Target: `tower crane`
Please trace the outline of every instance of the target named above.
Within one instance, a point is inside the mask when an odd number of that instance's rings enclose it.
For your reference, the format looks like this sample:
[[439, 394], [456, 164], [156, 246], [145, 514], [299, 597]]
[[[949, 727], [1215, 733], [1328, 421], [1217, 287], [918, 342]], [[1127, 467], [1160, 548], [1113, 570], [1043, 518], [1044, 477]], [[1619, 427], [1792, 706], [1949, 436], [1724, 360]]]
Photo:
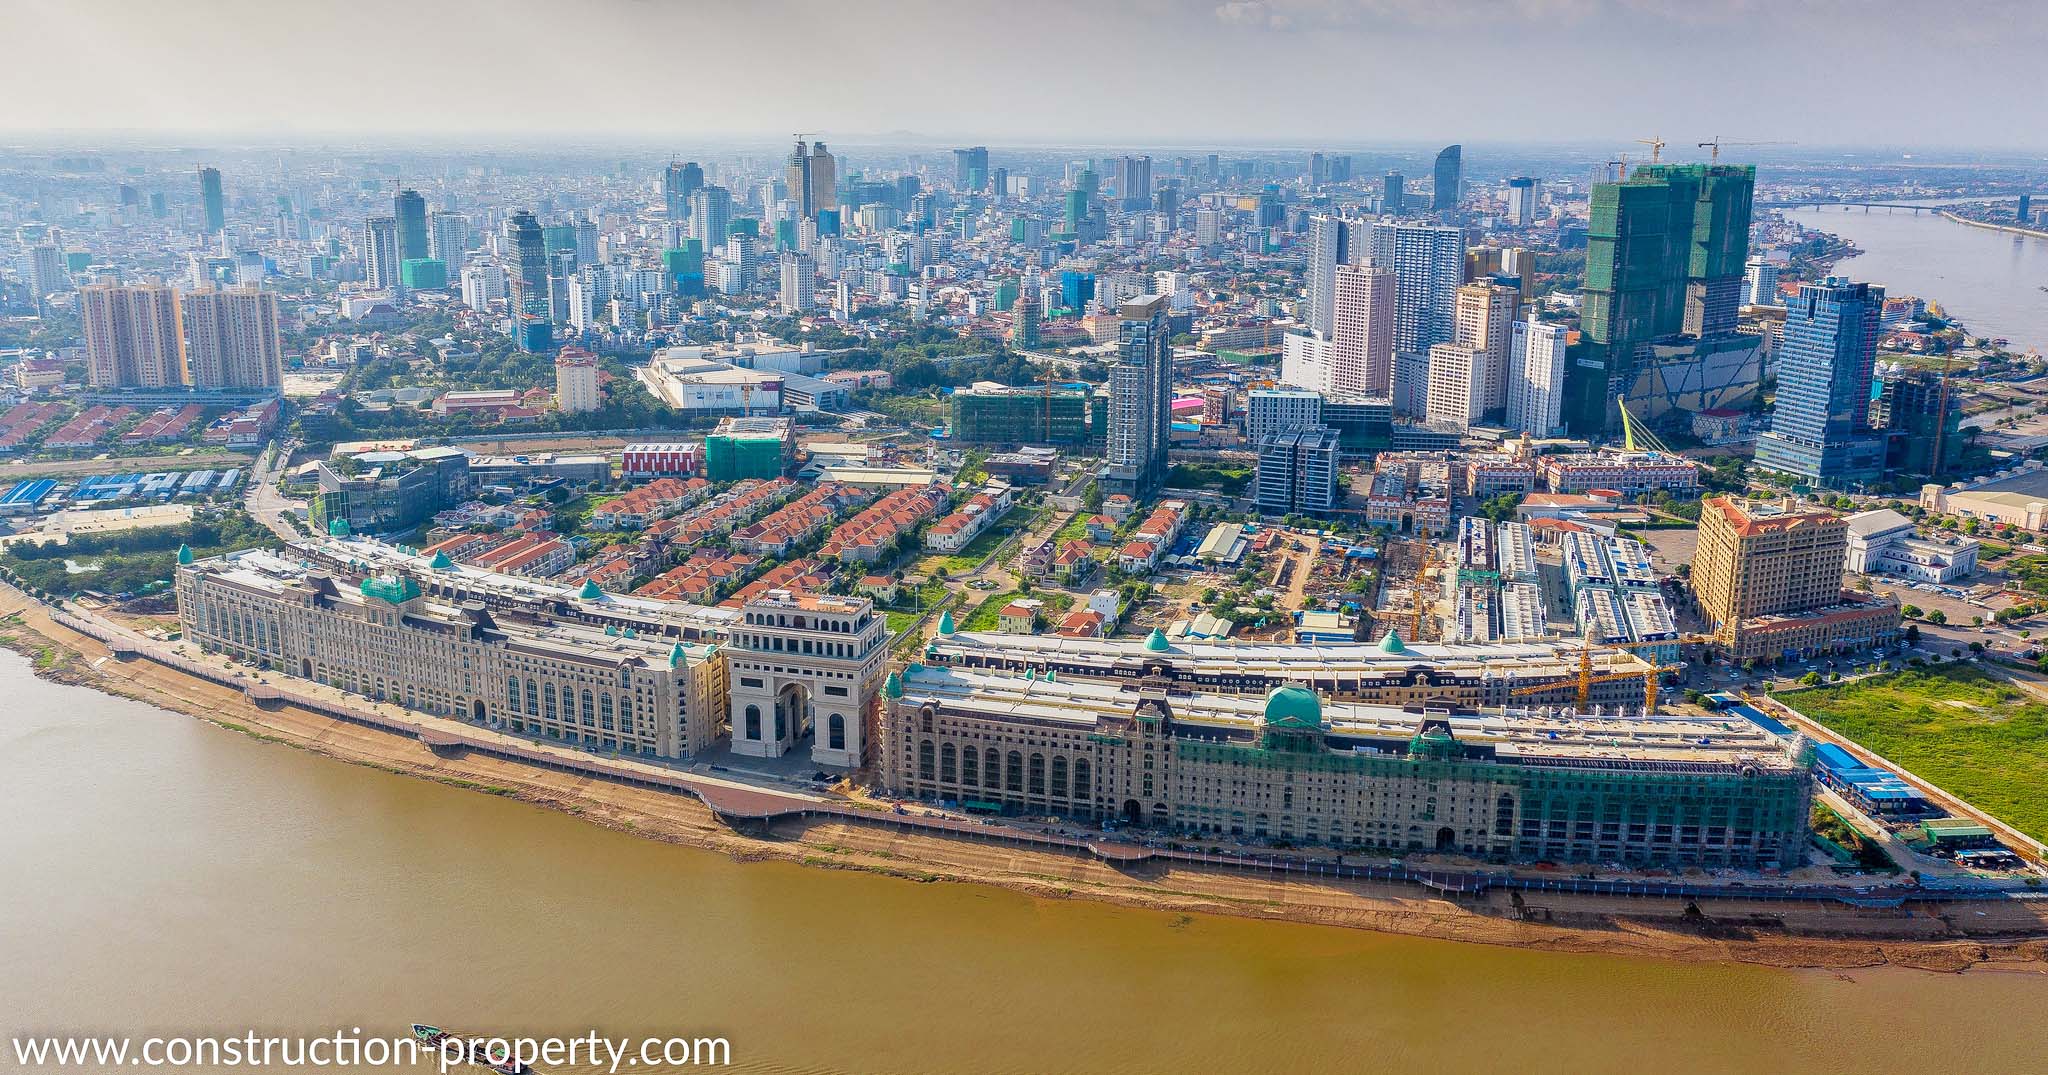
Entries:
[[1724, 141], [1718, 134], [1712, 141], [1697, 143], [1697, 148], [1711, 148], [1711, 161], [1717, 162], [1720, 151], [1723, 147], [1788, 145], [1797, 144], [1796, 142], [1776, 140], [1760, 141]]
[[[1591, 687], [1595, 684], [1639, 678], [1644, 679], [1645, 713], [1654, 712], [1657, 703], [1659, 677], [1664, 673], [1684, 670], [1682, 665], [1649, 663], [1646, 669], [1595, 675], [1593, 671], [1593, 654], [1596, 649], [1619, 651], [1713, 641], [1705, 636], [1682, 636], [1676, 639], [1601, 644], [1583, 643], [1578, 650], [1578, 665], [1575, 684], [1575, 708], [1583, 712], [1589, 704]], [[1510, 689], [1510, 696], [1533, 695], [1557, 690], [1560, 684], [1551, 683]]]
[[1661, 162], [1661, 151], [1668, 143], [1659, 137], [1654, 137], [1646, 139], [1633, 139], [1636, 143], [1651, 146], [1651, 164], [1657, 164]]

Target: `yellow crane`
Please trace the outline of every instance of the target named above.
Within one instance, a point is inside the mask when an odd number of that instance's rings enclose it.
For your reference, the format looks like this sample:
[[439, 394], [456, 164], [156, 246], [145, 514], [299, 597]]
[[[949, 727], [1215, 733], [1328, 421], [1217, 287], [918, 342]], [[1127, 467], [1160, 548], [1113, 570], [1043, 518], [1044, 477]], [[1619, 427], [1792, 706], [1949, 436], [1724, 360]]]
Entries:
[[1646, 139], [1633, 139], [1636, 143], [1651, 146], [1651, 158], [1650, 163], [1654, 165], [1661, 162], [1661, 150], [1668, 144], [1664, 139], [1654, 137]]
[[1798, 143], [1791, 141], [1772, 140], [1760, 141], [1724, 141], [1718, 134], [1713, 140], [1696, 144], [1697, 148], [1711, 148], [1711, 154], [1710, 161], [1718, 162], [1719, 153], [1723, 147], [1789, 145]]
[[[1578, 651], [1579, 660], [1575, 685], [1575, 708], [1583, 712], [1589, 704], [1591, 685], [1637, 678], [1644, 679], [1645, 713], [1653, 712], [1657, 703], [1659, 677], [1666, 672], [1682, 671], [1684, 666], [1676, 664], [1664, 665], [1649, 663], [1645, 669], [1595, 675], [1593, 671], [1593, 654], [1595, 650], [1626, 651], [1650, 647], [1712, 642], [1708, 636], [1681, 636], [1681, 638], [1622, 643], [1582, 644]], [[1510, 689], [1510, 696], [1535, 695], [1557, 690], [1560, 685], [1551, 683]]]
[[1411, 640], [1420, 641], [1425, 605], [1425, 594], [1427, 590], [1427, 575], [1432, 562], [1431, 530], [1425, 524], [1418, 532], [1418, 541], [1421, 551], [1411, 596], [1412, 609]]

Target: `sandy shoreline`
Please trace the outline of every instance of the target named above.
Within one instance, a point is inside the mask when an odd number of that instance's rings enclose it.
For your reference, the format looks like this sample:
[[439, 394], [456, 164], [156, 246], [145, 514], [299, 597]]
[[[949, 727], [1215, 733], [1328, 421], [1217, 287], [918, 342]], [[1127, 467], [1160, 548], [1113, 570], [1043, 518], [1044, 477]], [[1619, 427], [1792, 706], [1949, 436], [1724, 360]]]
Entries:
[[1423, 896], [1410, 886], [1274, 878], [1153, 863], [1127, 871], [1086, 856], [898, 831], [890, 827], [838, 820], [779, 823], [766, 840], [733, 832], [696, 799], [477, 755], [438, 756], [419, 742], [292, 706], [258, 706], [235, 690], [143, 660], [120, 661], [96, 640], [57, 625], [35, 604], [10, 588], [0, 587], [0, 629], [12, 649], [37, 657], [37, 675], [174, 710], [265, 740], [392, 772], [518, 799], [642, 837], [724, 853], [744, 861], [777, 859], [809, 865], [869, 871], [912, 880], [991, 884], [1041, 898], [1087, 898], [1147, 909], [1287, 920], [1562, 952], [1592, 952], [1697, 961], [1737, 961], [1784, 967], [1847, 968], [1893, 965], [1948, 971], [1979, 967], [2048, 973], [2048, 902], [2000, 900], [1888, 909], [1723, 901], [1702, 902], [1703, 919], [1687, 919], [1682, 902], [1543, 894], [1519, 918], [1505, 892], [1459, 901]]

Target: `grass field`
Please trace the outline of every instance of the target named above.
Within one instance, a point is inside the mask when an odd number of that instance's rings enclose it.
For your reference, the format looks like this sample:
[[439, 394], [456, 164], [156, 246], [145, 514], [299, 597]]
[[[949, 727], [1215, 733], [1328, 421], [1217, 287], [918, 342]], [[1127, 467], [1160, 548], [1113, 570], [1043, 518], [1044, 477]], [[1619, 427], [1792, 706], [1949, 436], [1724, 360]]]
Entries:
[[1953, 664], [1927, 670], [1909, 670], [1847, 684], [1783, 693], [1782, 700], [1805, 715], [1876, 752], [2036, 838], [2048, 840], [2048, 798], [2041, 789], [2048, 786], [2048, 707], [1972, 665]]
[[1044, 602], [1044, 613], [1047, 618], [1059, 617], [1072, 607], [1073, 599], [1071, 595], [1055, 591], [1037, 591], [1027, 594], [1016, 591], [1008, 591], [990, 595], [957, 625], [959, 630], [974, 631], [994, 631], [999, 627], [1001, 611], [1019, 597], [1033, 597]]
[[1027, 529], [1037, 521], [1038, 514], [1022, 507], [1014, 508], [957, 554], [934, 554], [918, 560], [912, 570], [914, 574], [929, 575], [970, 571], [975, 568], [1004, 541], [1017, 532]]

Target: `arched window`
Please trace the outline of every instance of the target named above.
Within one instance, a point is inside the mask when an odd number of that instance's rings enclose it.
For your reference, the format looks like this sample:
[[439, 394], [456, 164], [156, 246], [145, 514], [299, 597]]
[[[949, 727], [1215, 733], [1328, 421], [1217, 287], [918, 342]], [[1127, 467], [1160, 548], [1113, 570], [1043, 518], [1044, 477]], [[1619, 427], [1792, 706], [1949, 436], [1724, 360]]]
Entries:
[[755, 705], [748, 705], [745, 710], [744, 738], [757, 741], [761, 739], [761, 713], [759, 707]]
[[1052, 778], [1051, 787], [1051, 794], [1056, 797], [1066, 797], [1068, 793], [1068, 763], [1066, 758], [1062, 756], [1057, 756], [1052, 760], [1051, 769]]
[[1031, 795], [1038, 796], [1044, 796], [1046, 789], [1045, 779], [1046, 775], [1046, 763], [1044, 755], [1035, 752], [1029, 757], [1028, 778], [1028, 790]]
[[[828, 732], [828, 749], [841, 750], [846, 749], [845, 720], [841, 714], [834, 713], [829, 716], [827, 724]], [[951, 769], [952, 746], [948, 745], [946, 749], [947, 753], [947, 770]]]
[[979, 753], [975, 748], [969, 747], [961, 752], [961, 773], [960, 782], [967, 787], [978, 784], [980, 780]]
[[586, 688], [581, 691], [580, 698], [580, 708], [581, 722], [586, 725], [591, 725], [594, 721], [594, 707], [592, 691]]
[[934, 744], [929, 740], [922, 740], [919, 746], [918, 757], [919, 779], [926, 781], [934, 780]]
[[1015, 792], [1023, 792], [1023, 758], [1021, 752], [1012, 751], [1007, 754], [1005, 761], [1005, 786], [1008, 791]]
[[605, 726], [609, 726], [613, 718], [614, 708], [612, 695], [608, 692], [600, 692], [599, 697], [599, 710], [600, 720]]
[[508, 709], [513, 712], [517, 712], [520, 705], [520, 681], [516, 676], [510, 678], [508, 684]]
[[1089, 800], [1093, 798], [1090, 762], [1078, 758], [1074, 763], [1073, 776], [1072, 797], [1078, 800]]
[[544, 714], [547, 719], [552, 720], [558, 719], [556, 687], [550, 682], [543, 687]]
[[[942, 744], [940, 755], [939, 779], [944, 783], [956, 783], [956, 748], [952, 743]], [[834, 720], [838, 719], [836, 714]]]
[[539, 711], [538, 700], [537, 681], [530, 679], [525, 682], [525, 710], [528, 715], [538, 715]]
[[993, 747], [986, 749], [984, 757], [985, 766], [983, 776], [984, 787], [993, 788], [1001, 788], [1001, 763], [1000, 756], [997, 750]]

